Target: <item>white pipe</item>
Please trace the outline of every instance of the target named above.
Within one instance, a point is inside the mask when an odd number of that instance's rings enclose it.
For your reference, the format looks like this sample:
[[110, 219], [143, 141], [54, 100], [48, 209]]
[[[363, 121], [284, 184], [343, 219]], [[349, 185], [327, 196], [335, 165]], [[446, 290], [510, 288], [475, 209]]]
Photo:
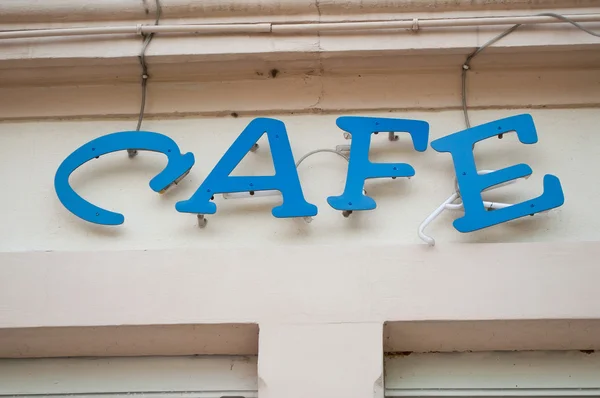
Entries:
[[[453, 202], [458, 199], [459, 196], [457, 192], [455, 192], [421, 223], [418, 230], [418, 237], [425, 242], [430, 246], [434, 246], [435, 242], [434, 238], [424, 233], [425, 228], [440, 215], [443, 211], [447, 209], [452, 210], [460, 210], [464, 208], [463, 203], [454, 204]], [[483, 201], [484, 207], [487, 209], [493, 210], [500, 209], [512, 206], [512, 204], [509, 204], [494, 202]]]
[[[178, 33], [213, 34], [240, 34], [263, 33], [285, 34], [292, 33], [313, 33], [331, 31], [355, 31], [397, 29], [409, 29], [416, 30], [424, 28], [482, 26], [511, 25], [521, 23], [533, 24], [556, 23], [565, 23], [549, 16], [513, 16], [511, 17], [452, 18], [440, 19], [421, 19], [382, 21], [362, 21], [315, 23], [289, 23], [248, 23], [236, 24], [144, 25], [77, 28], [66, 28], [27, 30], [0, 31], [0, 39], [38, 38], [47, 37], [80, 36], [123, 34]], [[586, 14], [582, 15], [566, 15], [575, 22], [600, 22], [600, 14]]]
[[496, 210], [506, 208], [514, 205], [512, 204], [508, 204], [504, 203], [494, 202], [483, 201], [484, 207], [489, 210]]
[[[496, 202], [483, 201], [484, 208], [490, 210], [496, 210], [501, 209], [512, 206], [512, 204], [508, 204], [504, 203]], [[451, 203], [449, 203], [445, 205], [445, 209], [452, 210], [460, 210], [464, 208], [464, 204], [462, 202], [457, 204]]]
[[[455, 27], [478, 26], [491, 26], [504, 25], [527, 24], [537, 24], [556, 23], [563, 22], [553, 17], [532, 15], [532, 16], [491, 17], [475, 18], [440, 19], [434, 19], [419, 21], [419, 27]], [[564, 15], [575, 22], [598, 22], [600, 14], [581, 14], [577, 15]]]
[[436, 218], [445, 210], [446, 206], [450, 204], [456, 200], [459, 195], [455, 192], [445, 201], [432, 213], [420, 224], [418, 231], [418, 236], [425, 242], [430, 246], [435, 246], [435, 240], [431, 236], [424, 234], [424, 229]]
[[255, 23], [253, 24], [216, 24], [194, 25], [185, 25], [181, 24], [177, 25], [146, 25], [141, 27], [142, 33], [193, 33], [202, 34], [225, 33], [271, 33], [272, 29], [272, 23]]
[[[425, 219], [420, 225], [418, 231], [418, 236], [430, 246], [435, 246], [435, 241], [431, 236], [424, 234], [424, 229], [433, 221], [445, 210], [460, 210], [465, 208], [462, 202], [457, 204], [452, 203], [459, 198], [459, 191], [456, 176], [454, 180], [455, 186], [455, 192]], [[484, 207], [489, 210], [496, 210], [512, 206], [512, 204], [508, 204], [496, 202], [483, 201]], [[525, 179], [529, 178], [529, 174], [528, 176], [522, 177], [518, 179], [506, 181], [483, 190], [484, 191], [496, 189], [504, 186], [516, 183], [521, 178]], [[490, 174], [497, 170], [479, 170], [476, 172], [480, 175]]]
[[74, 36], [85, 36], [109, 34], [136, 34], [136, 26], [123, 26], [121, 27], [104, 27], [82, 28], [67, 28], [45, 29], [24, 30], [4, 31], [0, 32], [0, 38], [5, 39], [32, 38], [51, 37]]
[[273, 33], [277, 34], [300, 33], [314, 33], [330, 31], [354, 31], [371, 30], [394, 29], [410, 29], [413, 25], [413, 20], [401, 20], [399, 21], [383, 21], [361, 22], [333, 22], [298, 24], [273, 24], [272, 29]]
[[[548, 16], [519, 16], [514, 17], [497, 17], [463, 18], [427, 19], [400, 20], [384, 21], [352, 22], [340, 22], [309, 24], [273, 24], [272, 29], [273, 33], [302, 33], [332, 31], [347, 31], [370, 30], [397, 29], [411, 29], [453, 27], [484, 26], [489, 26], [523, 24], [534, 24], [555, 23], [564, 22]], [[578, 15], [566, 16], [576, 22], [600, 22], [600, 14], [587, 14], [585, 15]]]
[[271, 23], [259, 23], [255, 24], [216, 24], [194, 25], [147, 25], [104, 27], [80, 28], [62, 28], [50, 29], [28, 30], [0, 31], [0, 39], [36, 38], [47, 37], [82, 36], [120, 34], [137, 34], [160, 33], [187, 33], [206, 34], [225, 33], [229, 34], [234, 33], [271, 33]]

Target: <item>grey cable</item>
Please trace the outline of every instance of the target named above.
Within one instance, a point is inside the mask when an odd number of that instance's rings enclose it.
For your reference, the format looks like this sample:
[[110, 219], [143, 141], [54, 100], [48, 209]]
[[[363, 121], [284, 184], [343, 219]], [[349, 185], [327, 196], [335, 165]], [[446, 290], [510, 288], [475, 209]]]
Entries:
[[[303, 161], [310, 156], [319, 153], [327, 152], [329, 153], [333, 153], [341, 157], [347, 161], [348, 163], [349, 161], [349, 156], [347, 156], [343, 154], [342, 153], [332, 149], [318, 149], [309, 152], [300, 158], [296, 163], [296, 168], [298, 168]], [[344, 217], [348, 218], [351, 213], [352, 215], [352, 211], [346, 210], [345, 209], [342, 213]], [[363, 188], [363, 193], [366, 194], [366, 192]]]
[[318, 149], [309, 152], [300, 158], [296, 163], [296, 168], [298, 168], [303, 161], [310, 156], [317, 153], [327, 152], [336, 154], [343, 158], [347, 161], [349, 161], [349, 157], [333, 149]]
[[[467, 90], [466, 86], [467, 80], [467, 74], [470, 69], [470, 64], [473, 59], [484, 50], [513, 32], [524, 24], [516, 24], [502, 33], [487, 42], [478, 48], [468, 56], [462, 66], [462, 105], [465, 124], [467, 128], [471, 128], [470, 118], [468, 114], [467, 97]], [[554, 13], [541, 13], [536, 16], [545, 16], [554, 18], [570, 24], [582, 31], [596, 37], [600, 37], [600, 33], [594, 32], [584, 27], [578, 23], [562, 15]]]
[[[136, 131], [140, 131], [144, 117], [146, 101], [147, 86], [147, 82], [149, 78], [148, 69], [145, 57], [146, 57], [146, 51], [154, 36], [154, 33], [144, 34], [144, 38], [140, 55], [138, 56], [142, 72], [141, 77], [141, 102], [138, 120], [136, 128]], [[161, 9], [160, 0], [155, 0], [156, 6], [156, 15], [154, 25], [159, 25], [162, 10]], [[127, 150], [129, 158], [135, 157], [137, 154], [137, 150], [133, 149]]]

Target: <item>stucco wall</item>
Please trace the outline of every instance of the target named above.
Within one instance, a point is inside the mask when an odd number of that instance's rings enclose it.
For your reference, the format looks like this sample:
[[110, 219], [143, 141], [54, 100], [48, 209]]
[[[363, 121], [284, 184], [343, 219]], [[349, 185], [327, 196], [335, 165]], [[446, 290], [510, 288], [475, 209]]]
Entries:
[[[149, 50], [150, 79], [144, 129], [169, 135], [186, 152], [194, 152], [197, 164], [179, 185], [162, 196], [149, 190], [148, 181], [166, 165], [163, 156], [143, 152], [131, 161], [124, 152], [104, 156], [78, 169], [70, 182], [87, 200], [125, 214], [124, 226], [96, 227], [74, 217], [57, 201], [52, 182], [59, 163], [79, 146], [100, 135], [134, 128], [140, 99], [138, 54], [142, 42], [138, 36], [3, 42], [0, 63], [0, 181], [4, 193], [0, 198], [0, 354], [10, 356], [223, 354], [258, 353], [259, 397], [383, 397], [384, 322], [393, 322], [386, 332], [386, 349], [450, 350], [475, 341], [478, 349], [590, 349], [599, 347], [600, 294], [597, 288], [600, 217], [591, 206], [600, 189], [595, 182], [600, 139], [597, 133], [600, 76], [597, 39], [560, 24], [521, 29], [476, 59], [467, 84], [473, 125], [525, 112], [534, 115], [540, 141], [535, 145], [521, 145], [513, 134], [483, 142], [475, 148], [478, 168], [493, 169], [524, 162], [535, 170], [530, 179], [484, 195], [492, 201], [518, 202], [541, 194], [543, 174], [558, 175], [567, 200], [562, 208], [469, 234], [459, 234], [450, 223], [460, 213], [446, 212], [427, 231], [437, 239], [437, 247], [428, 247], [417, 238], [418, 224], [452, 193], [454, 176], [450, 154], [414, 152], [406, 134], [392, 144], [383, 133], [372, 138], [372, 160], [408, 162], [417, 170], [414, 179], [370, 180], [365, 187], [379, 208], [345, 218], [326, 204], [326, 197], [341, 193], [348, 168], [342, 158], [325, 152], [309, 158], [298, 169], [306, 199], [320, 208], [313, 221], [275, 219], [270, 211], [279, 199], [224, 200], [216, 196], [218, 210], [204, 229], [198, 228], [195, 215], [176, 213], [174, 203], [189, 198], [229, 146], [254, 116], [271, 116], [285, 121], [296, 159], [311, 150], [349, 143], [334, 123], [338, 115], [357, 115], [422, 119], [431, 123], [430, 141], [465, 128], [460, 105], [460, 71], [466, 55], [506, 27], [332, 35], [157, 36]], [[455, 6], [470, 4], [469, 16], [502, 15], [506, 6], [517, 7], [508, 13], [533, 13], [537, 7], [582, 7], [569, 12], [598, 12], [595, 1], [368, 2], [375, 7], [361, 14], [360, 2], [281, 2], [273, 15], [256, 14], [267, 2], [244, 2], [246, 15], [219, 15], [220, 2], [209, 2], [207, 16], [188, 6], [190, 22], [214, 16], [220, 21], [309, 21], [347, 18], [341, 10], [358, 13], [349, 19], [396, 19], [420, 17], [455, 17], [465, 10]], [[105, 2], [95, 6], [73, 1], [54, 2], [51, 12], [37, 1], [0, 5], [0, 23], [11, 28], [78, 24], [131, 23], [146, 17], [142, 2]], [[247, 155], [236, 173], [257, 175], [273, 171], [265, 139], [258, 152]], [[165, 16], [175, 18], [185, 2], [165, 0]], [[411, 14], [396, 15], [397, 7], [409, 5]], [[460, 326], [439, 326], [436, 321], [459, 322]]]
[[[504, 10], [555, 8], [596, 7], [600, 4], [597, 0], [384, 0], [345, 0], [214, 0], [198, 2], [192, 2], [185, 0], [161, 0], [165, 18], [223, 17], [227, 18], [252, 16], [260, 18], [269, 15], [285, 15], [289, 17], [316, 16], [320, 14], [339, 15], [350, 13], [358, 14], [384, 12], [432, 12], [457, 11]], [[5, 1], [0, 7], [0, 23], [14, 24], [25, 23], [47, 23], [51, 20], [56, 23], [107, 20], [111, 21], [131, 19], [147, 20], [155, 9], [155, 0], [107, 0], [94, 4], [81, 0], [54, 0], [50, 2], [41, 2], [33, 0]]]
[[[470, 333], [482, 341], [478, 349], [545, 348], [586, 349], [598, 347], [598, 324], [590, 321], [565, 322], [570, 319], [598, 319], [598, 218], [588, 205], [599, 189], [595, 181], [597, 109], [501, 109], [470, 112], [474, 124], [523, 112], [532, 112], [538, 128], [539, 144], [524, 147], [511, 133], [476, 146], [479, 168], [501, 168], [521, 161], [533, 166], [533, 177], [489, 196], [495, 200], [520, 201], [540, 194], [542, 174], [553, 173], [561, 178], [567, 201], [563, 208], [470, 234], [458, 234], [450, 224], [456, 214], [446, 214], [428, 229], [439, 243], [432, 249], [417, 239], [417, 225], [452, 192], [453, 174], [450, 156], [431, 151], [415, 153], [406, 136], [391, 144], [384, 134], [373, 137], [373, 160], [410, 162], [418, 172], [415, 178], [367, 182], [367, 191], [378, 201], [378, 209], [344, 218], [325, 203], [326, 197], [341, 192], [347, 167], [343, 159], [328, 153], [315, 155], [300, 166], [299, 173], [307, 199], [320, 207], [313, 222], [274, 219], [269, 212], [277, 199], [217, 200], [218, 210], [205, 229], [198, 229], [194, 215], [176, 213], [173, 203], [189, 197], [250, 118], [243, 117], [150, 119], [145, 128], [170, 135], [184, 151], [193, 151], [198, 161], [191, 174], [175, 189], [159, 197], [146, 184], [165, 164], [160, 155], [142, 153], [132, 161], [123, 153], [105, 156], [78, 170], [71, 183], [86, 199], [126, 214], [126, 224], [115, 228], [89, 225], [66, 212], [54, 195], [52, 181], [58, 163], [77, 146], [101, 134], [130, 128], [131, 120], [2, 122], [1, 180], [12, 192], [1, 197], [4, 221], [1, 232], [0, 293], [3, 352], [11, 356], [116, 354], [187, 352], [190, 348], [164, 340], [143, 325], [258, 323], [258, 384], [260, 397], [349, 396], [382, 398], [383, 392], [384, 321], [450, 320], [454, 321], [563, 319], [558, 329], [551, 323], [537, 324], [534, 333], [518, 322], [503, 334], [504, 324], [489, 324], [485, 330], [477, 326], [449, 334], [448, 329], [422, 326], [431, 340], [422, 350], [439, 349], [441, 335], [450, 347]], [[347, 143], [334, 124], [337, 115], [283, 115], [277, 116], [286, 122], [296, 158], [311, 150]], [[463, 128], [462, 113], [455, 111], [360, 113], [373, 116], [423, 118], [431, 123], [431, 140]], [[121, 349], [118, 344], [128, 344], [117, 328], [114, 332], [98, 330], [102, 338], [94, 340], [96, 326], [141, 325], [140, 340], [154, 342]], [[272, 167], [263, 141], [261, 150], [246, 156], [239, 173], [268, 173]], [[386, 335], [402, 348], [418, 337], [399, 322]], [[202, 350], [222, 352], [222, 340], [203, 340]], [[252, 334], [241, 336], [239, 341], [252, 341]]]
[[[386, 135], [372, 136], [372, 160], [407, 162], [414, 166], [417, 175], [411, 179], [388, 179], [367, 181], [365, 188], [378, 204], [377, 210], [355, 213], [348, 220], [326, 204], [326, 197], [342, 193], [347, 169], [347, 162], [331, 153], [311, 155], [298, 169], [306, 199], [319, 207], [319, 214], [310, 225], [299, 219], [275, 219], [269, 210], [280, 201], [279, 197], [226, 200], [217, 195], [218, 213], [209, 216], [209, 225], [204, 229], [197, 228], [195, 215], [176, 213], [174, 203], [190, 197], [251, 118], [218, 117], [146, 121], [144, 129], [165, 134], [176, 140], [182, 150], [194, 152], [197, 160], [192, 172], [178, 186], [161, 196], [148, 189], [148, 181], [167, 164], [162, 154], [142, 153], [132, 161], [123, 153], [107, 155], [88, 163], [72, 176], [72, 186], [92, 203], [124, 213], [125, 224], [118, 227], [102, 227], [87, 223], [73, 216], [57, 200], [53, 186], [54, 173], [63, 159], [79, 146], [102, 134], [131, 129], [131, 120], [1, 123], [0, 179], [11, 191], [0, 198], [5, 228], [0, 231], [0, 251], [58, 250], [105, 250], [197, 248], [225, 245], [229, 247], [252, 246], [266, 248], [281, 245], [334, 245], [339, 248], [361, 244], [420, 244], [416, 231], [419, 225], [453, 190], [453, 164], [449, 155], [436, 152], [430, 148], [424, 153], [414, 152], [408, 134], [400, 134], [400, 142], [389, 142]], [[430, 227], [429, 231], [441, 244], [463, 242], [555, 242], [600, 240], [599, 217], [589, 206], [589, 199], [599, 195], [600, 185], [593, 183], [600, 137], [596, 134], [597, 109], [525, 110], [524, 109], [477, 111], [471, 114], [474, 124], [531, 111], [538, 129], [539, 142], [533, 146], [519, 143], [515, 134], [506, 134], [503, 140], [491, 139], [479, 144], [475, 151], [478, 168], [496, 169], [522, 162], [529, 164], [535, 172], [530, 179], [484, 195], [492, 201], [519, 202], [539, 195], [542, 189], [541, 180], [544, 174], [555, 174], [561, 179], [566, 197], [565, 207], [470, 234], [460, 234], [450, 224], [460, 213], [448, 212]], [[335, 124], [336, 115], [282, 115], [277, 117], [285, 122], [296, 159], [312, 150], [349, 143]], [[364, 115], [421, 119], [430, 122], [432, 140], [462, 129], [464, 124], [460, 111], [426, 112], [395, 112], [360, 114]], [[239, 167], [237, 175], [256, 175], [272, 173], [273, 168], [265, 136], [258, 152], [249, 154]]]

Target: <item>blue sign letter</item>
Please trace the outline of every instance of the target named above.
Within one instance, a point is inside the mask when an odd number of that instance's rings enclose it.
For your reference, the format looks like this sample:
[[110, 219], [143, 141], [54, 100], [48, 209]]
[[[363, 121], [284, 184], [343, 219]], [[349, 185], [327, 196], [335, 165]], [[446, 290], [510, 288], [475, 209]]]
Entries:
[[545, 211], [561, 206], [564, 202], [564, 196], [559, 179], [553, 175], [545, 175], [543, 182], [543, 193], [539, 197], [501, 209], [487, 212], [484, 207], [481, 192], [490, 187], [512, 180], [530, 175], [533, 171], [527, 164], [514, 165], [507, 168], [483, 175], [477, 173], [473, 152], [473, 145], [478, 141], [508, 132], [515, 131], [520, 142], [524, 144], [533, 144], [537, 142], [537, 134], [532, 117], [528, 114], [523, 114], [480, 125], [436, 140], [431, 143], [432, 148], [439, 152], [450, 152], [453, 159], [458, 185], [464, 206], [465, 216], [454, 220], [454, 227], [461, 232], [470, 232], [539, 212]]
[[344, 191], [341, 196], [332, 196], [327, 199], [330, 206], [338, 210], [371, 210], [376, 208], [376, 202], [370, 197], [363, 194], [365, 179], [388, 177], [414, 177], [415, 171], [413, 167], [405, 163], [371, 163], [368, 158], [371, 138], [371, 134], [377, 132], [408, 132], [411, 136], [415, 150], [422, 152], [427, 149], [429, 130], [428, 122], [414, 120], [383, 118], [359, 117], [341, 117], [337, 119], [337, 126], [351, 134], [352, 139], [346, 184]]
[[169, 160], [165, 169], [150, 181], [150, 188], [157, 192], [163, 191], [186, 175], [194, 164], [194, 156], [191, 152], [182, 155], [176, 143], [171, 139], [161, 134], [150, 132], [136, 131], [134, 132], [118, 132], [97, 138], [82, 146], [67, 157], [59, 167], [55, 176], [55, 190], [60, 201], [67, 209], [80, 218], [93, 223], [105, 225], [118, 225], [124, 223], [124, 218], [122, 214], [109, 211], [98, 207], [85, 200], [76, 193], [69, 184], [69, 177], [73, 171], [90, 160], [105, 154], [118, 151], [131, 149], [152, 151], [165, 154]]
[[[272, 209], [272, 214], [279, 218], [313, 216], [317, 214], [317, 207], [305, 201], [298, 176], [284, 123], [276, 119], [264, 118], [257, 118], [252, 121], [234, 142], [192, 197], [186, 201], [176, 203], [176, 209], [180, 212], [200, 214], [214, 214], [216, 210], [216, 205], [210, 201], [212, 196], [219, 193], [248, 192], [267, 190], [279, 190], [283, 195], [283, 204]], [[267, 134], [271, 150], [275, 172], [274, 176], [230, 176], [230, 174], [261, 136]]]

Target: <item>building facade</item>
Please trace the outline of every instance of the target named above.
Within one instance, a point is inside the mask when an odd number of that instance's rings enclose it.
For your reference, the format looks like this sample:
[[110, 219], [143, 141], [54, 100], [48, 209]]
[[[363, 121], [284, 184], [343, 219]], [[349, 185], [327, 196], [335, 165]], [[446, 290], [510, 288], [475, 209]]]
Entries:
[[[200, 1], [156, 0], [48, 1], [19, 0], [0, 3], [0, 179], [5, 192], [0, 199], [0, 358], [0, 395], [74, 395], [140, 393], [159, 396], [294, 398], [306, 397], [483, 396], [591, 396], [600, 396], [600, 357], [593, 353], [600, 343], [600, 244], [600, 218], [592, 208], [599, 152], [600, 50], [600, 1], [594, 0], [224, 0]], [[280, 194], [260, 195], [250, 187], [241, 195], [214, 195], [217, 213], [179, 212], [176, 204], [191, 198], [243, 131], [259, 118], [281, 121], [276, 139], [288, 137], [304, 199], [319, 209], [317, 214], [277, 219], [271, 210], [282, 203]], [[556, 175], [565, 201], [553, 201], [549, 209], [463, 234], [452, 223], [468, 213], [457, 199], [419, 234], [419, 226], [465, 182], [450, 153], [435, 150], [430, 143], [466, 129], [468, 122], [474, 127], [492, 123], [500, 135], [481, 141], [471, 150], [478, 170], [499, 170], [522, 162], [532, 168], [531, 178], [480, 195], [493, 210], [472, 220], [482, 225], [500, 208], [491, 204], [518, 204], [551, 191], [543, 176]], [[59, 201], [55, 181], [60, 164], [82, 145], [113, 132], [135, 132], [139, 120], [140, 131], [161, 133], [196, 158], [192, 170], [161, 195], [147, 185], [168, 164], [164, 156], [140, 148], [136, 156], [108, 148], [97, 160], [93, 155], [64, 180], [87, 202], [124, 215], [124, 224], [108, 226], [84, 220]], [[386, 129], [371, 128], [368, 160], [374, 163], [408, 163], [415, 170], [412, 178], [373, 178], [363, 186], [377, 208], [333, 208], [328, 198], [341, 195], [348, 181], [367, 166], [350, 167], [359, 130], [344, 130], [343, 116], [370, 118], [355, 123], [392, 123], [407, 119], [427, 122], [426, 147], [415, 151], [417, 139], [399, 127], [394, 141]], [[295, 174], [274, 169], [287, 162], [273, 136], [265, 134], [232, 172], [233, 176], [285, 176], [278, 184], [293, 185]], [[510, 119], [519, 115], [531, 115], [538, 141], [529, 146]], [[491, 40], [521, 22], [521, 27], [474, 54]], [[577, 27], [555, 15], [568, 17]]]

